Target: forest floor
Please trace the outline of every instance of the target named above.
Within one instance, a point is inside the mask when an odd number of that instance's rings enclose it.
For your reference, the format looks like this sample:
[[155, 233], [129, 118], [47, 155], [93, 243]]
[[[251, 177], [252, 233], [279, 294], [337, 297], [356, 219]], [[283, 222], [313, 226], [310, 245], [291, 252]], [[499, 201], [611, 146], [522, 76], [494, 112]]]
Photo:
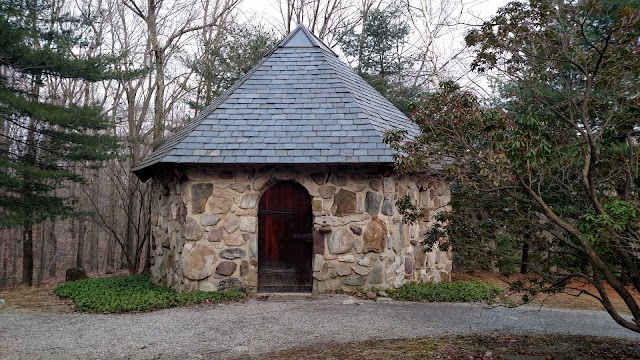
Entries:
[[640, 359], [640, 348], [637, 341], [595, 336], [578, 336], [547, 334], [543, 335], [519, 335], [501, 334], [479, 335], [433, 338], [381, 340], [373, 340], [355, 343], [337, 344], [323, 344], [309, 347], [295, 348], [261, 355], [260, 359], [273, 360], [324, 359], [347, 360], [365, 359], [372, 360], [401, 359], [510, 359], [514, 360], [573, 359], [610, 359], [615, 360]]
[[[605, 310], [598, 300], [584, 292], [598, 294], [596, 289], [593, 285], [583, 282], [575, 280], [568, 284], [564, 291], [556, 294], [540, 294], [527, 304], [533, 306], [548, 308], [565, 309], [594, 310]], [[504, 277], [492, 272], [459, 272], [454, 275], [454, 280], [482, 280], [489, 281], [498, 285], [505, 289], [506, 298], [516, 304], [522, 303], [522, 294], [508, 291], [509, 283], [518, 280], [522, 280], [523, 276], [518, 274], [508, 277]], [[622, 299], [610, 286], [605, 284], [605, 288], [611, 302], [618, 311], [625, 314], [631, 314]], [[640, 303], [640, 294], [629, 286], [628, 288], [632, 296]]]
[[[302, 333], [303, 338], [298, 340], [293, 336], [282, 335], [286, 340], [278, 346], [249, 345], [253, 340], [247, 340], [248, 346], [241, 345], [222, 352], [202, 352], [203, 358], [317, 359], [383, 359], [392, 358], [415, 359], [515, 359], [525, 360], [552, 359], [640, 359], [639, 338], [617, 338], [612, 329], [597, 331], [598, 326], [581, 321], [592, 321], [596, 314], [605, 321], [611, 320], [600, 311], [590, 313], [583, 310], [602, 310], [597, 301], [585, 295], [556, 294], [534, 300], [532, 305], [540, 309], [529, 315], [531, 309], [516, 313], [509, 309], [490, 311], [486, 306], [468, 305], [477, 307], [475, 311], [465, 306], [454, 306], [449, 310], [448, 305], [426, 304], [423, 312], [431, 314], [421, 321], [413, 319], [420, 310], [413, 309], [410, 316], [404, 312], [417, 305], [400, 302], [394, 307], [367, 301], [353, 309], [358, 313], [347, 313], [336, 316], [349, 307], [334, 295], [320, 296], [310, 302], [297, 300], [282, 304], [250, 300], [245, 303], [235, 304], [214, 308], [203, 306], [188, 307], [178, 312], [211, 311], [219, 314], [211, 318], [220, 319], [221, 311], [232, 313], [223, 315], [236, 319], [226, 325], [242, 327], [243, 323], [237, 324], [238, 315], [242, 318], [250, 315], [241, 315], [242, 307], [246, 306], [251, 313], [271, 314], [284, 306], [290, 309], [285, 314], [295, 313], [308, 306], [320, 306], [324, 313], [333, 308], [337, 314], [327, 315], [329, 323], [334, 322], [331, 328], [347, 330], [338, 324], [348, 318], [354, 318], [354, 322], [348, 321], [354, 333], [356, 327], [376, 328], [381, 323], [386, 324], [379, 329], [384, 333], [361, 333], [356, 336], [335, 336], [333, 332], [325, 333], [318, 331], [295, 329], [296, 325], [287, 330], [272, 329], [274, 334], [290, 332], [294, 334]], [[52, 292], [53, 285], [34, 287], [19, 287], [6, 291], [0, 291], [0, 298], [5, 299], [5, 309], [0, 310], [0, 328], [9, 325], [9, 317], [5, 317], [7, 324], [3, 324], [3, 310], [16, 314], [25, 314], [27, 323], [40, 321], [39, 313], [51, 322], [50, 316], [74, 316], [70, 304], [59, 299]], [[103, 355], [119, 355], [106, 348], [104, 354], [91, 353], [90, 346], [81, 353], [56, 343], [56, 352], [48, 353], [45, 346], [38, 352], [8, 352], [10, 358], [30, 358], [45, 354], [55, 358], [64, 358], [72, 354], [99, 358]], [[136, 337], [132, 338], [140, 345], [139, 349], [126, 354], [128, 358], [148, 358], [149, 352], [154, 353], [153, 358], [168, 359], [178, 358], [165, 348], [153, 349], [155, 342]], [[395, 317], [410, 322], [406, 324], [395, 324], [397, 332], [385, 330], [389, 326], [394, 327], [394, 323], [378, 319], [367, 325], [367, 319], [361, 317], [371, 306], [378, 311], [390, 312], [388, 319]], [[508, 284], [490, 273], [458, 274], [457, 279], [483, 279], [501, 284], [506, 288]], [[169, 316], [172, 310], [164, 310], [164, 317], [161, 312], [132, 315], [142, 323], [146, 317], [156, 318], [147, 320], [153, 324]], [[81, 317], [84, 328], [94, 328], [91, 323], [104, 321], [109, 319], [127, 321], [119, 315], [110, 315], [100, 320], [85, 316]], [[452, 315], [452, 311], [466, 313], [458, 316], [471, 324], [466, 329], [458, 323], [449, 327], [455, 320], [440, 320]], [[268, 325], [256, 323], [257, 318], [244, 325], [271, 328], [274, 324]], [[228, 339], [234, 343], [243, 343], [239, 336], [230, 333]], [[214, 332], [211, 325], [190, 323], [194, 326]], [[507, 318], [506, 323], [499, 325], [492, 323], [502, 317]], [[249, 310], [262, 304], [268, 306], [260, 311]], [[577, 320], [561, 320], [566, 315], [575, 316]], [[536, 323], [528, 326], [523, 320], [529, 321], [535, 319]], [[424, 329], [418, 331], [415, 323], [423, 324]], [[0, 345], [0, 359], [5, 357]], [[191, 332], [190, 328], [179, 338]], [[448, 310], [443, 310], [438, 307], [443, 305]], [[309, 341], [308, 336], [313, 336], [313, 341]], [[515, 300], [518, 295], [510, 294]], [[397, 335], [406, 332], [407, 336]]]

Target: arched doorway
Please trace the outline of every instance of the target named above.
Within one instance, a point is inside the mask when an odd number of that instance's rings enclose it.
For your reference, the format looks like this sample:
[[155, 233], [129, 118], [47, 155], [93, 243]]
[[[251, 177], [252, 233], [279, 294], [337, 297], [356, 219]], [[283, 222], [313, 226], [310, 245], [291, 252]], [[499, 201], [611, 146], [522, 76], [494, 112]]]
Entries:
[[259, 201], [258, 246], [258, 292], [306, 292], [312, 290], [312, 235], [313, 219], [310, 196], [305, 188], [299, 184], [292, 182], [280, 182], [268, 188]]

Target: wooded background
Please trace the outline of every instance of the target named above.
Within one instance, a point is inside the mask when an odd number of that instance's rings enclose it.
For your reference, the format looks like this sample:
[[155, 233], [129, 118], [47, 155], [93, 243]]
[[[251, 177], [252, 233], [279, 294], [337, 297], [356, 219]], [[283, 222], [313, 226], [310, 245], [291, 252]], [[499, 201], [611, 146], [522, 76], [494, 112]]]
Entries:
[[[10, 61], [12, 48], [4, 45], [0, 59], [0, 75], [6, 88], [17, 89], [35, 102], [63, 107], [96, 105], [108, 126], [98, 129], [83, 128], [90, 135], [107, 135], [117, 138], [119, 145], [110, 157], [98, 161], [57, 159], [51, 163], [83, 178], [53, 181], [47, 195], [62, 202], [42, 202], [28, 210], [38, 220], [10, 217], [11, 187], [0, 189], [6, 197], [0, 216], [8, 215], [0, 230], [0, 288], [22, 283], [40, 283], [63, 276], [66, 269], [80, 267], [97, 275], [123, 270], [135, 273], [148, 269], [149, 219], [149, 185], [139, 181], [129, 170], [175, 130], [190, 119], [255, 65], [267, 51], [299, 23], [303, 24], [334, 50], [372, 85], [407, 114], [412, 110], [412, 103], [444, 81], [451, 80], [479, 91], [487, 88], [488, 80], [468, 71], [471, 55], [463, 42], [464, 33], [482, 22], [478, 12], [487, 3], [446, 0], [269, 0], [274, 15], [256, 13], [244, 0], [67, 0], [2, 1], [3, 17], [9, 25], [24, 15], [10, 13], [13, 8], [25, 8], [32, 17], [30, 24], [39, 34], [30, 39], [31, 49], [52, 49], [56, 43], [46, 32], [75, 37], [67, 55], [82, 60], [100, 57], [111, 59], [107, 74], [98, 79], [87, 74], [77, 75], [45, 70], [37, 73]], [[19, 159], [32, 159], [35, 165], [47, 152], [38, 150], [47, 136], [43, 126], [26, 116], [6, 115], [0, 122], [0, 154], [9, 164], [3, 171], [7, 178], [20, 173]], [[71, 212], [55, 211], [56, 204], [65, 204], [76, 209]], [[22, 175], [22, 188], [28, 187], [29, 177]]]

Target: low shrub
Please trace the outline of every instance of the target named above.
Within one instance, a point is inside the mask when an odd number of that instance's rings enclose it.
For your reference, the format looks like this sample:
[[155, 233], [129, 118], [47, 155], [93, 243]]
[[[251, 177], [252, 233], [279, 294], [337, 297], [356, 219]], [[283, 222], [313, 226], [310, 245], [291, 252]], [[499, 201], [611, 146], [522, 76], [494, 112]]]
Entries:
[[481, 281], [473, 280], [471, 281], [458, 281], [446, 283], [431, 284], [429, 283], [419, 284], [414, 282], [406, 284], [397, 289], [391, 289], [387, 290], [388, 295], [396, 300], [413, 301], [442, 302], [467, 302], [487, 300], [491, 300], [503, 294], [503, 289], [497, 285], [486, 281]]
[[55, 287], [53, 292], [59, 297], [71, 299], [77, 311], [95, 313], [121, 313], [152, 310], [177, 306], [181, 305], [208, 302], [213, 303], [242, 300], [245, 295], [237, 290], [230, 290], [206, 292], [199, 291], [183, 294], [169, 288], [153, 284], [148, 275], [134, 275], [132, 276], [81, 280], [66, 282]]

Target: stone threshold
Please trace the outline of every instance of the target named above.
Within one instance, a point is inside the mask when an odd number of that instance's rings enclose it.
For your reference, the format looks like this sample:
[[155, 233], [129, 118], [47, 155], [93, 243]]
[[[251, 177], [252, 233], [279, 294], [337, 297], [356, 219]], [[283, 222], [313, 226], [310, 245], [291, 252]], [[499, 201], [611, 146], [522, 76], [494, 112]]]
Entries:
[[258, 301], [266, 301], [281, 302], [301, 300], [312, 300], [316, 297], [311, 293], [307, 293], [295, 292], [287, 293], [283, 292], [279, 293], [268, 293], [257, 293], [252, 297]]

